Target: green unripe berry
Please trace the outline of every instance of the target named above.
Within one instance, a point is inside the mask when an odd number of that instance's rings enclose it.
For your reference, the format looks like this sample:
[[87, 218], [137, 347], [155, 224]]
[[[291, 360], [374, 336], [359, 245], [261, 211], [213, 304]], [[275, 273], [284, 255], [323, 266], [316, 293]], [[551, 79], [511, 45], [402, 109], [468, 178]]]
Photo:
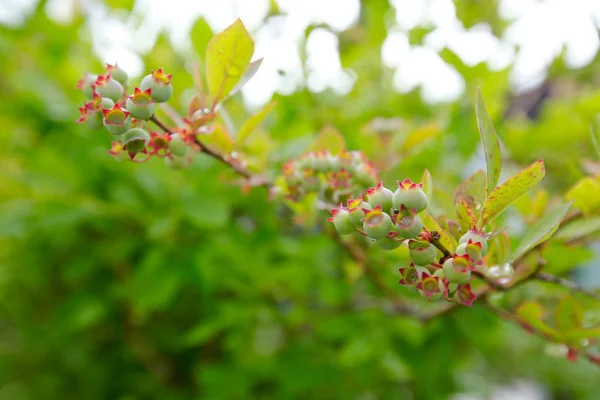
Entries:
[[173, 155], [178, 156], [184, 156], [188, 152], [189, 148], [185, 142], [184, 142], [179, 133], [175, 133], [171, 135], [171, 138], [168, 145], [169, 150]]
[[167, 75], [163, 73], [162, 68], [160, 68], [156, 71], [144, 77], [139, 87], [143, 90], [151, 89], [152, 97], [155, 101], [160, 103], [168, 101], [171, 98], [173, 90], [171, 84], [171, 74]]
[[86, 99], [92, 99], [94, 91], [93, 87], [92, 86], [96, 80], [98, 76], [98, 75], [86, 73], [84, 77], [80, 79], [78, 83], [77, 88], [82, 91]]
[[349, 199], [347, 202], [348, 209], [350, 214], [350, 219], [356, 227], [363, 227], [363, 219], [365, 215], [362, 209], [373, 210], [372, 206], [368, 203], [364, 202], [361, 194], [355, 199]]
[[465, 260], [462, 258], [466, 256], [455, 256], [454, 258], [450, 258], [444, 262], [443, 267], [443, 271], [447, 280], [451, 283], [462, 284], [466, 282], [470, 279], [471, 273], [468, 264], [468, 255]]
[[385, 250], [392, 250], [398, 248], [402, 243], [402, 241], [398, 240], [394, 239], [396, 238], [383, 237], [376, 242], [379, 247]]
[[337, 208], [332, 210], [332, 217], [327, 220], [333, 223], [335, 228], [339, 234], [344, 235], [349, 234], [355, 231], [356, 229], [354, 225], [350, 220], [350, 216], [348, 211], [343, 208]]
[[367, 193], [368, 199], [370, 204], [374, 206], [381, 205], [381, 209], [387, 213], [391, 211], [392, 207], [392, 201], [393, 193], [388, 189], [383, 186], [383, 182], [379, 182], [376, 187], [374, 187], [367, 189]]
[[96, 92], [106, 98], [113, 100], [114, 102], [118, 102], [122, 98], [124, 94], [124, 88], [118, 81], [114, 79], [109, 75], [105, 76], [101, 75], [96, 80], [93, 85]]
[[397, 231], [402, 238], [413, 239], [417, 237], [421, 232], [423, 228], [423, 224], [421, 218], [410, 211], [403, 209], [400, 213], [396, 215], [395, 220], [395, 226]]
[[427, 272], [423, 272], [421, 275], [421, 280], [416, 286], [421, 296], [425, 297], [429, 300], [436, 300], [442, 297], [444, 290], [444, 285], [441, 278], [435, 275], [431, 275]]
[[487, 239], [484, 233], [479, 231], [475, 229], [469, 231], [459, 239], [459, 244], [468, 243], [470, 239], [474, 243], [481, 243], [482, 246], [481, 251], [481, 255], [482, 257], [486, 255], [488, 250], [488, 246]]
[[437, 249], [427, 241], [410, 240], [408, 245], [409, 249], [409, 254], [412, 260], [415, 264], [424, 266], [430, 264], [435, 261], [437, 254]]
[[417, 213], [423, 211], [427, 206], [427, 197], [422, 188], [422, 184], [415, 184], [410, 179], [406, 179], [403, 181], [398, 181], [398, 189], [393, 194], [393, 207], [399, 211], [403, 206], [410, 210], [415, 209]]
[[373, 210], [363, 210], [364, 214], [365, 214], [363, 224], [363, 230], [367, 235], [369, 237], [375, 239], [379, 239], [384, 237], [388, 235], [393, 226], [390, 216], [382, 211], [381, 205], [377, 205]]
[[165, 163], [169, 168], [174, 169], [180, 169], [184, 168], [187, 164], [187, 158], [185, 157], [177, 156], [173, 156], [171, 157], [165, 157]]
[[109, 64], [106, 64], [106, 70], [113, 78], [124, 86], [127, 84], [128, 76], [128, 74], [120, 67], [116, 63], [114, 66]]
[[150, 137], [149, 133], [145, 130], [141, 128], [132, 128], [123, 135], [122, 140], [126, 151], [131, 155], [143, 151], [146, 145], [149, 141]]

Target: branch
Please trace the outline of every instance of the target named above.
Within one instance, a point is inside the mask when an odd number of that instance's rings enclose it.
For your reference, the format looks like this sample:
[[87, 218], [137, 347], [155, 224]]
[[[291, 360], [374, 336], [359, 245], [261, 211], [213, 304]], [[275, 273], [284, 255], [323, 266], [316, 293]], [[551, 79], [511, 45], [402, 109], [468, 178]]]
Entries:
[[431, 234], [430, 243], [432, 244], [442, 252], [444, 256], [442, 260], [439, 260], [441, 264], [445, 259], [453, 257], [453, 255], [440, 241], [441, 236], [439, 232], [435, 231], [432, 231]]
[[[521, 323], [517, 316], [505, 310], [495, 306], [486, 301], [485, 305], [488, 309], [504, 319], [505, 319], [516, 324], [520, 327], [522, 327]], [[574, 352], [578, 355], [584, 357], [597, 366], [600, 367], [600, 355], [591, 353], [586, 351], [569, 348], [570, 351]], [[551, 339], [545, 334], [534, 329], [530, 327], [527, 331], [535, 334], [547, 340]]]
[[533, 275], [533, 279], [541, 281], [554, 283], [564, 287], [572, 291], [572, 292], [581, 293], [595, 299], [600, 300], [600, 294], [596, 291], [585, 288], [578, 284], [574, 282], [564, 278], [542, 272], [538, 272]]

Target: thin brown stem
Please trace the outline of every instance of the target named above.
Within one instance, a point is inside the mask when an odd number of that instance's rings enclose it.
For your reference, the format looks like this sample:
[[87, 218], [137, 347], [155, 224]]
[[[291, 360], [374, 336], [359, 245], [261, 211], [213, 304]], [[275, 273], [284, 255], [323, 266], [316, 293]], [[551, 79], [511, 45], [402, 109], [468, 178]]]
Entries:
[[442, 260], [439, 260], [441, 264], [445, 259], [450, 258], [454, 255], [442, 244], [440, 240], [441, 236], [439, 232], [435, 231], [431, 231], [431, 236], [430, 243], [432, 244], [442, 252], [444, 256]]
[[154, 115], [153, 114], [150, 118], [150, 122], [151, 121], [161, 128], [162, 130], [170, 135], [172, 134], [172, 131], [164, 124]]

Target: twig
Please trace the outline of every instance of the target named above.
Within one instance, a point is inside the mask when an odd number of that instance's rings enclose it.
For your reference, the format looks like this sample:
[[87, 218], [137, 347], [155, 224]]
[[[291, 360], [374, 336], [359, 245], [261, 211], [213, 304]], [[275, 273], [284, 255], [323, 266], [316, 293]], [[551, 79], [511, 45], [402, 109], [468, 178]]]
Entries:
[[541, 272], [537, 272], [537, 273], [533, 275], [533, 279], [541, 281], [554, 283], [564, 287], [572, 291], [584, 294], [595, 299], [600, 300], [600, 293], [583, 287], [576, 283], [567, 279], [553, 275]]
[[[504, 319], [514, 323], [521, 327], [524, 327], [518, 317], [510, 312], [495, 306], [486, 301], [484, 304], [488, 309]], [[569, 350], [574, 352], [578, 355], [584, 357], [597, 366], [600, 367], [600, 355], [595, 354], [581, 350], [574, 349], [570, 348]], [[530, 327], [527, 330], [527, 331], [535, 334], [547, 340], [554, 341], [549, 336]]]
[[442, 260], [440, 260], [440, 264], [444, 260], [448, 258], [451, 258], [453, 255], [440, 241], [441, 236], [439, 232], [435, 231], [431, 231], [431, 236], [430, 243], [432, 244], [442, 252], [444, 256]]
[[162, 129], [162, 130], [170, 135], [172, 134], [172, 131], [164, 124], [154, 115], [153, 114], [150, 118], [150, 120]]

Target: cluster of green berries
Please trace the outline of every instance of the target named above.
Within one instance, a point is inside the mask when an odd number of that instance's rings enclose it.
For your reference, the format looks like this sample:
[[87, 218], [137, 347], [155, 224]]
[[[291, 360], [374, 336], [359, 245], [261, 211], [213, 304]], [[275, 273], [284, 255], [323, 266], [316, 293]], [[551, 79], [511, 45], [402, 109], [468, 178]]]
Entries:
[[185, 157], [189, 150], [190, 138], [187, 132], [163, 133], [152, 132], [147, 129], [147, 121], [154, 115], [156, 104], [168, 101], [172, 97], [171, 74], [165, 74], [161, 68], [145, 76], [138, 86], [134, 87], [132, 95], [127, 94], [128, 74], [117, 65], [107, 64], [104, 73], [99, 75], [87, 74], [78, 83], [78, 89], [82, 90], [87, 101], [79, 109], [81, 116], [76, 122], [87, 124], [91, 129], [97, 129], [103, 126], [115, 139], [109, 152], [117, 158], [128, 157], [132, 160], [139, 154], [146, 154], [146, 159], [154, 155], [165, 158], [166, 164], [174, 166], [185, 166]]
[[308, 152], [296, 160], [289, 160], [283, 167], [283, 177], [287, 185], [288, 198], [297, 201], [310, 192], [324, 193], [327, 200], [336, 200], [346, 197], [359, 190], [375, 183], [379, 177], [376, 169], [363, 153], [358, 151], [342, 152], [335, 154], [324, 150], [319, 152]]
[[385, 187], [381, 182], [357, 197], [347, 201], [347, 206], [342, 205], [332, 210], [332, 217], [328, 219], [342, 235], [358, 232], [376, 242], [378, 246], [385, 250], [393, 250], [406, 242], [411, 260], [409, 266], [400, 269], [401, 279], [399, 283], [419, 293], [431, 301], [443, 297], [449, 301], [457, 301], [470, 306], [475, 298], [469, 283], [471, 272], [480, 265], [487, 251], [487, 236], [474, 228], [461, 237], [452, 257], [438, 261], [438, 250], [433, 243], [433, 235], [424, 226], [419, 214], [427, 208], [428, 199], [421, 184], [414, 183], [409, 178], [398, 182], [398, 188], [393, 192]]

